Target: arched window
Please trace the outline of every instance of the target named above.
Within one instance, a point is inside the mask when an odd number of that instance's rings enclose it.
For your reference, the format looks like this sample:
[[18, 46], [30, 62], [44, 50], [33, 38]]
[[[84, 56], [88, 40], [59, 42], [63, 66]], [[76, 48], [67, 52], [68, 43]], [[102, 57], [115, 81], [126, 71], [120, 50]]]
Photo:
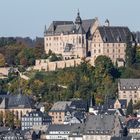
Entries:
[[79, 44], [81, 44], [81, 37], [79, 37]]

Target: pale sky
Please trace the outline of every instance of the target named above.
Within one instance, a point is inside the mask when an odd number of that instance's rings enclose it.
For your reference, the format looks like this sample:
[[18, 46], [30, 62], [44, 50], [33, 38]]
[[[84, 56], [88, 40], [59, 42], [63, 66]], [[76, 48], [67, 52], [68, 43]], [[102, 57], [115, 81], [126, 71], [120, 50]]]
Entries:
[[140, 32], [140, 0], [0, 0], [0, 36], [11, 36], [15, 37], [16, 36], [26, 37], [28, 36], [34, 38], [37, 36], [39, 36], [43, 37], [43, 33], [45, 24], [46, 24], [47, 28], [53, 20], [75, 20], [76, 15], [77, 13], [77, 9], [81, 10], [80, 11], [80, 14], [82, 19], [88, 19], [98, 17], [101, 24], [104, 24], [105, 19], [109, 19], [111, 25], [122, 25], [127, 26], [129, 27], [131, 31], [135, 31], [139, 30]]

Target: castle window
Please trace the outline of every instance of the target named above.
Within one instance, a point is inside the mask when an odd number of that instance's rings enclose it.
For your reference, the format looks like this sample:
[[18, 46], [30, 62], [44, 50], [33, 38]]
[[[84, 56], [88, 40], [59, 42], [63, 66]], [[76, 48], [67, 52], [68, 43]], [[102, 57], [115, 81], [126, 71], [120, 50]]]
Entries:
[[114, 50], [113, 48], [113, 52], [114, 54]]
[[94, 44], [94, 47], [96, 47], [96, 44]]
[[82, 38], [82, 42], [84, 45], [84, 35]]
[[106, 45], [109, 46], [109, 44]]
[[107, 53], [109, 53], [109, 49], [107, 49]]
[[96, 50], [94, 50], [94, 53], [96, 53]]
[[123, 95], [123, 98], [126, 98], [126, 95]]
[[117, 45], [120, 47], [120, 44]]
[[101, 52], [99, 48], [98, 52], [100, 53]]
[[81, 37], [79, 37], [79, 44], [81, 44]]
[[120, 54], [120, 49], [118, 51]]
[[114, 44], [113, 42], [113, 46], [114, 48]]

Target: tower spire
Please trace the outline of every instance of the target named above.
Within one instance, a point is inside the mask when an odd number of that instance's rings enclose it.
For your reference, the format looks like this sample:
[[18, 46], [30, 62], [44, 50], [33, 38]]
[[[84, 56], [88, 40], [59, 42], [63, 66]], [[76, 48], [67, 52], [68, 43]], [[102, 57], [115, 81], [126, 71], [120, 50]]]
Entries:
[[80, 12], [78, 8], [77, 16], [75, 22], [75, 24], [79, 24], [78, 25], [82, 24], [82, 20], [80, 16]]
[[44, 33], [44, 37], [46, 35], [47, 29], [45, 24]]

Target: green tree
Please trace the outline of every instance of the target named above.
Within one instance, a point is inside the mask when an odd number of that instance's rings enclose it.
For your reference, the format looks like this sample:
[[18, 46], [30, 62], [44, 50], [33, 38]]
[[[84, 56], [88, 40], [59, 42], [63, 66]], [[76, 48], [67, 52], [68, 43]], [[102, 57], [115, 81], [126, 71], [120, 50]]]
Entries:
[[5, 114], [5, 122], [6, 126], [8, 126], [12, 128], [14, 127], [14, 113], [9, 111], [6, 111]]
[[54, 53], [53, 52], [49, 59], [50, 61], [51, 62], [58, 61], [62, 60], [62, 56], [61, 55], [57, 55]]
[[126, 59], [125, 57], [126, 63], [126, 67], [132, 67], [132, 66], [136, 61], [136, 46], [133, 46], [131, 41], [132, 39], [131, 40], [132, 36], [130, 35], [128, 35], [127, 38], [127, 44], [125, 52], [126, 50], [126, 57], [125, 55]]
[[0, 67], [3, 66], [5, 66], [5, 59], [3, 54], [0, 54]]
[[132, 98], [128, 104], [127, 110], [126, 113], [127, 117], [129, 115], [133, 115], [133, 103]]

